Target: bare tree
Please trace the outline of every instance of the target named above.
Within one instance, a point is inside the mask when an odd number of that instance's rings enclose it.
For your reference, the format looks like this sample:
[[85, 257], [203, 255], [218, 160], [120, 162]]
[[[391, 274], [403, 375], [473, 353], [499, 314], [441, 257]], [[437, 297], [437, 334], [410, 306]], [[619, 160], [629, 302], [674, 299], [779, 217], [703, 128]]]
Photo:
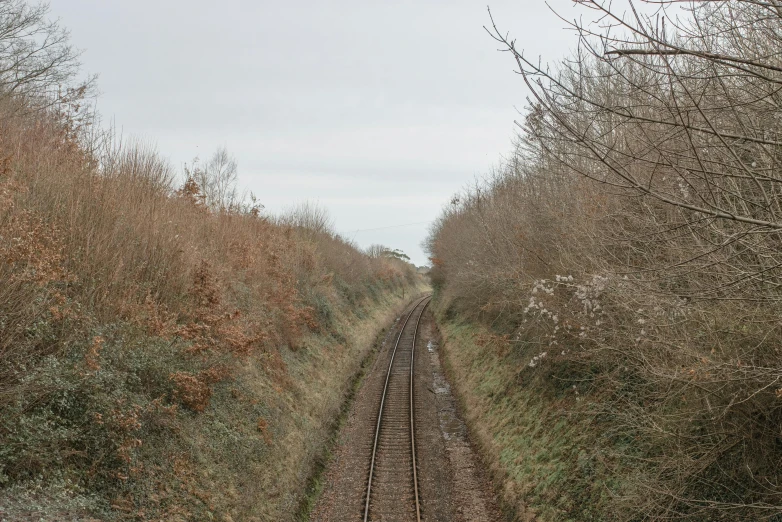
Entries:
[[[677, 211], [656, 218], [666, 220], [670, 230], [688, 229], [701, 247], [653, 268], [655, 279], [664, 274], [689, 274], [691, 270], [711, 267], [724, 276], [708, 285], [675, 285], [680, 296], [709, 299], [780, 299], [782, 257], [778, 255], [782, 229], [782, 177], [779, 166], [782, 137], [782, 55], [767, 52], [782, 45], [782, 12], [776, 2], [741, 1], [692, 3], [686, 19], [667, 17], [663, 8], [655, 16], [643, 15], [630, 0], [630, 16], [618, 15], [614, 6], [597, 0], [579, 2], [600, 14], [601, 28], [570, 23], [581, 41], [575, 58], [552, 70], [528, 58], [493, 24], [489, 32], [512, 54], [532, 94], [532, 110], [524, 126], [528, 150], [550, 162], [638, 198], [638, 212], [664, 212], [652, 209], [670, 207]], [[660, 225], [655, 241], [667, 242], [673, 237]], [[732, 262], [738, 254], [743, 260], [740, 267]]]
[[365, 251], [368, 256], [375, 259], [379, 258], [394, 259], [406, 262], [410, 262], [410, 258], [400, 249], [393, 249], [380, 244], [372, 244]]
[[66, 95], [79, 69], [79, 53], [70, 45], [68, 32], [59, 26], [58, 21], [50, 21], [47, 17], [50, 8], [47, 3], [29, 4], [23, 0], [0, 0], [0, 95], [6, 97], [10, 95], [19, 95], [41, 99], [53, 100]]
[[333, 219], [326, 208], [313, 201], [304, 201], [293, 206], [282, 213], [278, 220], [280, 224], [295, 227], [305, 231], [317, 234], [334, 235], [334, 223]]
[[605, 420], [606, 436], [632, 442], [629, 447], [614, 448], [624, 489], [613, 491], [622, 520], [768, 520], [782, 513], [779, 430], [782, 419], [782, 371], [779, 364], [782, 302], [782, 64], [782, 3], [777, 0], [737, 0], [681, 2], [580, 0], [598, 22], [566, 21], [580, 42], [572, 57], [552, 67], [526, 55], [492, 19], [487, 29], [513, 61], [531, 93], [515, 156], [493, 177], [461, 194], [434, 225], [427, 245], [435, 268], [434, 278], [444, 304], [507, 333], [521, 353], [548, 350], [566, 368], [574, 383], [601, 381], [592, 406]]
[[385, 252], [389, 250], [386, 246], [379, 244], [373, 244], [366, 248], [365, 252], [370, 258], [377, 259], [382, 257]]
[[198, 165], [197, 160], [192, 168], [186, 168], [186, 175], [198, 185], [206, 205], [210, 209], [215, 212], [235, 210], [242, 202], [237, 186], [238, 180], [238, 168], [236, 160], [228, 151], [226, 147], [219, 147], [203, 166]]

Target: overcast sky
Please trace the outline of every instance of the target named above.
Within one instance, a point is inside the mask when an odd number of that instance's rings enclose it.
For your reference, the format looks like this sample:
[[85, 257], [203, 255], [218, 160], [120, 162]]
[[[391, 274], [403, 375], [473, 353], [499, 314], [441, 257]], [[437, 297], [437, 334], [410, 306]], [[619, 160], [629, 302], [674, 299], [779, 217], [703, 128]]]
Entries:
[[[177, 169], [197, 156], [206, 158], [219, 146], [225, 146], [238, 160], [241, 186], [252, 191], [271, 213], [302, 200], [315, 200], [329, 209], [339, 232], [364, 247], [376, 242], [406, 251], [418, 266], [428, 261], [420, 246], [429, 224], [454, 192], [486, 172], [511, 150], [515, 118], [525, 105], [526, 92], [509, 56], [501, 52], [481, 27], [488, 22], [485, 1], [345, 1], [133, 0], [51, 0], [51, 14], [70, 30], [74, 45], [83, 50], [83, 70], [100, 75], [98, 108], [105, 121], [113, 120], [124, 135], [152, 140]], [[574, 35], [562, 29], [565, 25], [539, 0], [491, 1], [494, 18], [517, 39], [519, 48], [550, 63], [564, 56], [575, 44]], [[550, 5], [571, 18], [576, 12], [572, 0], [551, 0]]]

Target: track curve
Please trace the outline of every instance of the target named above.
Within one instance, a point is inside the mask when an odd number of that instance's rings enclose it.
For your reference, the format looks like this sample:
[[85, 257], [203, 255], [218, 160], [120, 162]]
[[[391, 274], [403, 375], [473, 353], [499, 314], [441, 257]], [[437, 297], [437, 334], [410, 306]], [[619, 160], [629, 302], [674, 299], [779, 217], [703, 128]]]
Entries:
[[417, 302], [405, 319], [394, 346], [379, 404], [365, 497], [363, 518], [364, 522], [375, 521], [421, 521], [421, 504], [419, 492], [415, 439], [415, 413], [414, 392], [415, 346], [420, 320], [432, 297], [426, 296]]

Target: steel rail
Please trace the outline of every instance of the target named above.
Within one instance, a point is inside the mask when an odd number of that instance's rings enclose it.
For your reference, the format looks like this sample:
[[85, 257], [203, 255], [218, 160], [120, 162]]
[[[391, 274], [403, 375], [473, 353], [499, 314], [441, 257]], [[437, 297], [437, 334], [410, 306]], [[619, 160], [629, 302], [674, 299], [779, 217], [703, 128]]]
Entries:
[[410, 419], [411, 445], [413, 477], [415, 496], [416, 512], [417, 522], [421, 521], [419, 497], [417, 476], [416, 453], [414, 425], [414, 359], [418, 330], [421, 319], [425, 311], [431, 300], [428, 300], [424, 305], [417, 319], [413, 335], [410, 369]]
[[[363, 521], [368, 522], [372, 482], [373, 478], [382, 418], [389, 382], [392, 371], [395, 356], [403, 334], [410, 319], [421, 304], [432, 296], [427, 295], [417, 302], [411, 311], [407, 316], [401, 328], [393, 349], [386, 377], [380, 404], [373, 445], [367, 489]], [[416, 504], [417, 522], [420, 522], [420, 509], [415, 461], [415, 444], [412, 423], [413, 411], [412, 394], [411, 396], [411, 427], [413, 462], [413, 468], [415, 499]], [[413, 342], [413, 354], [415, 350], [415, 341], [420, 319], [428, 303], [428, 300], [417, 319]], [[413, 366], [411, 357], [411, 388], [412, 386], [412, 376]]]

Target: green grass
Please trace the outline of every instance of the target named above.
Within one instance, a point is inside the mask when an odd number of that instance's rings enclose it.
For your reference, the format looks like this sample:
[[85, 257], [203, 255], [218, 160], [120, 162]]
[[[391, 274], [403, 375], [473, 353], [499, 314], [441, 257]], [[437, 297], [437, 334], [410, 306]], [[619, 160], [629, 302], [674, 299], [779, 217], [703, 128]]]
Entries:
[[545, 367], [529, 368], [524, 363], [536, 352], [531, 346], [502, 350], [491, 344], [479, 345], [478, 339], [491, 332], [481, 327], [439, 317], [446, 369], [466, 417], [472, 436], [489, 467], [493, 479], [503, 501], [516, 519], [525, 521], [532, 514], [540, 521], [571, 521], [614, 520], [609, 492], [619, 487], [611, 480], [612, 464], [606, 457], [606, 441], [601, 438], [601, 424], [588, 415], [575, 393], [563, 394], [561, 383], [550, 379]]
[[[105, 325], [83, 337], [87, 340], [99, 335], [105, 340], [96, 360], [97, 370], [88, 370], [84, 363], [90, 342], [73, 343], [70, 353], [52, 355], [26, 374], [18, 395], [0, 418], [0, 502], [9, 517], [34, 514], [45, 520], [64, 519], [66, 512], [108, 521], [150, 519], [181, 521], [189, 520], [280, 521], [304, 520], [320, 487], [319, 478], [333, 440], [367, 359], [381, 331], [408, 301], [388, 290], [349, 309], [334, 309], [330, 330], [308, 333], [295, 349], [280, 345], [279, 352], [258, 353], [243, 359], [187, 355], [185, 341], [155, 338], [127, 322]], [[230, 365], [230, 377], [215, 384], [208, 406], [198, 414], [177, 403], [170, 375], [175, 372], [195, 373], [218, 364]]]
[[323, 452], [317, 459], [304, 496], [301, 501], [295, 518], [297, 522], [305, 522], [309, 521], [311, 513], [324, 488], [323, 475], [328, 464], [333, 459], [333, 448], [337, 441], [340, 432], [347, 418], [355, 398], [356, 394], [363, 384], [367, 369], [371, 366], [381, 346], [387, 330], [385, 326], [377, 332], [372, 349], [365, 354], [360, 369], [351, 379], [349, 387], [338, 416], [329, 428], [330, 436]]

